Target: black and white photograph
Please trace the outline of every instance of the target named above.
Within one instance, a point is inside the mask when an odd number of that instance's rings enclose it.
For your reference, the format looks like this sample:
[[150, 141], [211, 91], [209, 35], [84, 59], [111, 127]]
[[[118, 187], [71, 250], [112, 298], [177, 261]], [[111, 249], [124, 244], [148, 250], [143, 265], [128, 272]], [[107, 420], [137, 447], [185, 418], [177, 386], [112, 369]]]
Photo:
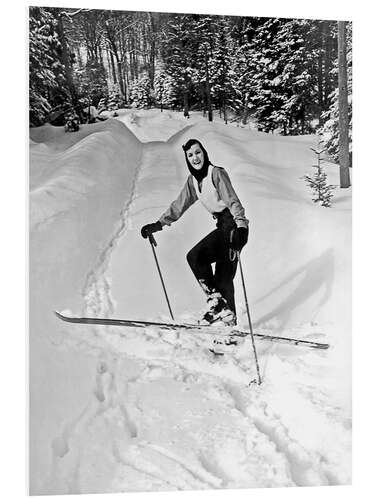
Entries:
[[252, 15], [250, 3], [245, 14], [162, 10], [138, 10], [137, 2], [125, 2], [122, 10], [93, 6], [63, 6], [52, 1], [27, 7], [28, 101], [28, 477], [30, 495], [49, 495], [339, 486], [352, 485], [352, 189], [353, 179], [352, 122], [352, 20], [339, 15], [331, 18]]

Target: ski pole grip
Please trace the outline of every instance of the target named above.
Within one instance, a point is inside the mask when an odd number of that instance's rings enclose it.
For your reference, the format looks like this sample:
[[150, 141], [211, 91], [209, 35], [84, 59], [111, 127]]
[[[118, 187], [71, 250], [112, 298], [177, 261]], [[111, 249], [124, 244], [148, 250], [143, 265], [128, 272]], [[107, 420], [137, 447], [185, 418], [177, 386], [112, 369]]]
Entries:
[[152, 246], [156, 247], [157, 245], [156, 241], [153, 235], [154, 234], [151, 234], [147, 237], [149, 237], [149, 240]]

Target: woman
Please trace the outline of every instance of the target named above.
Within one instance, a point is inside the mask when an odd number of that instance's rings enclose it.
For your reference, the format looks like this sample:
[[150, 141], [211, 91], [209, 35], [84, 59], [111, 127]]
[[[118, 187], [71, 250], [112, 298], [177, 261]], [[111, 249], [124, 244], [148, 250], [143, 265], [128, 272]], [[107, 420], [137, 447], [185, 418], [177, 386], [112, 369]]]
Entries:
[[[236, 325], [236, 312], [233, 280], [236, 272], [237, 262], [235, 251], [240, 251], [247, 242], [248, 238], [248, 221], [245, 216], [245, 212], [233, 188], [228, 175], [224, 169], [213, 165], [210, 161], [206, 150], [198, 140], [190, 139], [183, 147], [186, 161], [190, 174], [179, 196], [170, 206], [157, 222], [145, 225], [141, 230], [141, 234], [145, 239], [153, 233], [162, 230], [163, 226], [168, 225], [179, 219], [188, 208], [198, 199], [217, 221], [215, 230], [210, 233], [189, 251], [187, 255], [187, 260], [196, 278], [207, 297], [208, 309], [203, 318], [205, 322], [212, 323], [220, 320], [229, 325]], [[211, 263], [215, 263], [215, 273], [212, 269]]]

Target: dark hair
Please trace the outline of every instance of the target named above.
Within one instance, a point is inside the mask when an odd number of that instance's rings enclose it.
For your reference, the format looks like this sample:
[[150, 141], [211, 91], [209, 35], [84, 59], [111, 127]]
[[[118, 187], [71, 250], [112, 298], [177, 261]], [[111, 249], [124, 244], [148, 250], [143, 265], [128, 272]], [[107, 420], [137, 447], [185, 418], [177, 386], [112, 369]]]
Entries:
[[[208, 171], [208, 167], [211, 163], [209, 159], [208, 154], [206, 150], [199, 140], [195, 139], [190, 139], [181, 147], [184, 151], [185, 155], [185, 159], [190, 173], [196, 178], [198, 182], [201, 182], [203, 178], [207, 176]], [[187, 157], [187, 152], [194, 144], [198, 144], [203, 153], [204, 162], [202, 168], [198, 170], [193, 168], [190, 163]]]

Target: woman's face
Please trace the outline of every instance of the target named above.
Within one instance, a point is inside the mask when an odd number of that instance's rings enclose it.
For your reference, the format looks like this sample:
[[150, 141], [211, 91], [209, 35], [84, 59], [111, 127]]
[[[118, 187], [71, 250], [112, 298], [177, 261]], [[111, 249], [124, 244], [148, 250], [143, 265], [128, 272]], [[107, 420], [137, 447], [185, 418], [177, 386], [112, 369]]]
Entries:
[[191, 148], [188, 150], [186, 152], [187, 157], [190, 164], [194, 169], [199, 170], [203, 167], [204, 162], [204, 158], [202, 149], [200, 148], [199, 144], [193, 144]]

